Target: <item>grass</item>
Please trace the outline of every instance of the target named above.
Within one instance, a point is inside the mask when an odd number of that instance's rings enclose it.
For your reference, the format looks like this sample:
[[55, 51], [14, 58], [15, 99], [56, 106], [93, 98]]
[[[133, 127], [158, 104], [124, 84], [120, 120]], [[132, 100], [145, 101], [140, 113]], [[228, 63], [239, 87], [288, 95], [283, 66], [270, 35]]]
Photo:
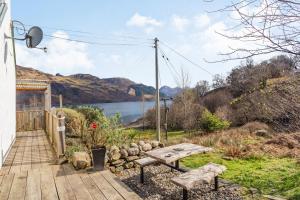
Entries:
[[230, 160], [226, 160], [222, 159], [222, 153], [210, 153], [208, 154], [196, 155], [188, 157], [182, 161], [183, 165], [190, 168], [197, 168], [207, 163], [212, 162], [224, 165], [227, 167], [227, 171], [221, 176], [225, 179], [230, 180], [243, 186], [249, 188], [251, 187], [259, 189], [263, 194], [277, 195], [293, 200], [300, 200], [300, 166], [295, 159], [287, 158], [259, 157], [251, 157], [247, 158]]
[[[136, 135], [135, 139], [138, 140], [155, 140], [156, 138], [156, 131], [151, 129], [148, 129], [144, 131], [140, 130], [136, 130]], [[188, 133], [186, 133], [183, 131], [172, 131], [168, 132], [168, 143], [170, 143], [178, 141], [183, 138], [188, 136]], [[161, 138], [162, 142], [165, 142], [165, 132], [163, 131], [161, 131]]]

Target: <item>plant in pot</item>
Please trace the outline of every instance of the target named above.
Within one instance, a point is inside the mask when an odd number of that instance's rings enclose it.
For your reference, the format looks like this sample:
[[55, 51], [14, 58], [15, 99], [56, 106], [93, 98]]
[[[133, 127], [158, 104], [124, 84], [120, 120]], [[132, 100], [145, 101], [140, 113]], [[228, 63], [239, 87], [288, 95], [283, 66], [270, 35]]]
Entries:
[[105, 147], [106, 141], [106, 137], [105, 128], [97, 123], [96, 122], [92, 122], [90, 125], [89, 136], [90, 134], [90, 140], [89, 142], [92, 155], [92, 157], [93, 167], [95, 171], [100, 171], [104, 170], [105, 164], [106, 146]]

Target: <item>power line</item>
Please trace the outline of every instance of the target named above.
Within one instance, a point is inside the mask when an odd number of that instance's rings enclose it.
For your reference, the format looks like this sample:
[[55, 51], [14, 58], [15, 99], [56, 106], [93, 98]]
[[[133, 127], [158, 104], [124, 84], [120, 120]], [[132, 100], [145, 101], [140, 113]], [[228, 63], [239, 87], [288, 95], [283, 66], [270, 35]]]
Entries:
[[[45, 26], [40, 26], [41, 28], [51, 30], [60, 31], [71, 32], [80, 34], [93, 36], [98, 37], [99, 37], [100, 34], [99, 33], [84, 31], [80, 30], [76, 30], [61, 28], [57, 28]], [[115, 37], [131, 39], [137, 39], [142, 40], [140, 39], [147, 40], [152, 40], [154, 39], [140, 37], [127, 34], [121, 34], [123, 35], [115, 36], [111, 35], [110, 37]], [[35, 25], [25, 24], [23, 24], [27, 27], [31, 27]]]
[[180, 53], [176, 50], [165, 43], [163, 42], [161, 42], [164, 46], [168, 48], [176, 54], [183, 58], [195, 66], [201, 69], [206, 72], [212, 76], [213, 76], [213, 74], [198, 64], [194, 62], [185, 56]]
[[75, 42], [88, 44], [91, 45], [109, 46], [140, 46], [153, 47], [151, 46], [142, 45], [142, 43], [102, 43], [94, 41], [88, 41], [75, 39], [71, 39], [62, 37], [56, 36], [45, 34], [43, 35], [47, 37], [48, 37], [62, 40]]

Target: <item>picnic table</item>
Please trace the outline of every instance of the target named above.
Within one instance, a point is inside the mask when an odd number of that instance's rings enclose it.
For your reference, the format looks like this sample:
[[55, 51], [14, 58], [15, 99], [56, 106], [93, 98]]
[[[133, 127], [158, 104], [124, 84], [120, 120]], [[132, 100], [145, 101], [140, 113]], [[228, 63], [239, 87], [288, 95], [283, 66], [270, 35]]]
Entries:
[[[179, 171], [186, 172], [186, 170], [179, 167], [179, 160], [192, 155], [197, 154], [209, 152], [213, 150], [212, 148], [202, 146], [189, 143], [180, 143], [182, 144], [173, 145], [166, 147], [146, 152], [144, 153], [148, 156], [155, 159], [156, 160], [161, 163]], [[175, 165], [174, 167], [174, 163], [175, 161]]]

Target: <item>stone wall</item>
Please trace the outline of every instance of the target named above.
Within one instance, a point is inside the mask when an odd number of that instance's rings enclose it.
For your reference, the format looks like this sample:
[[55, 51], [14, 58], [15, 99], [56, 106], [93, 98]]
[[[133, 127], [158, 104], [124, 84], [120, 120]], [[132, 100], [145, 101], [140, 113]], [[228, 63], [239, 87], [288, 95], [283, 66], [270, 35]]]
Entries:
[[111, 172], [116, 173], [122, 171], [122, 170], [131, 168], [135, 167], [135, 165], [133, 161], [141, 158], [144, 157], [144, 152], [145, 152], [162, 147], [163, 145], [161, 144], [157, 141], [150, 141], [146, 142], [144, 141], [140, 141], [137, 143], [131, 143], [128, 147], [127, 145], [123, 145], [122, 147], [113, 146], [109, 149], [107, 151], [106, 162], [106, 166]]

